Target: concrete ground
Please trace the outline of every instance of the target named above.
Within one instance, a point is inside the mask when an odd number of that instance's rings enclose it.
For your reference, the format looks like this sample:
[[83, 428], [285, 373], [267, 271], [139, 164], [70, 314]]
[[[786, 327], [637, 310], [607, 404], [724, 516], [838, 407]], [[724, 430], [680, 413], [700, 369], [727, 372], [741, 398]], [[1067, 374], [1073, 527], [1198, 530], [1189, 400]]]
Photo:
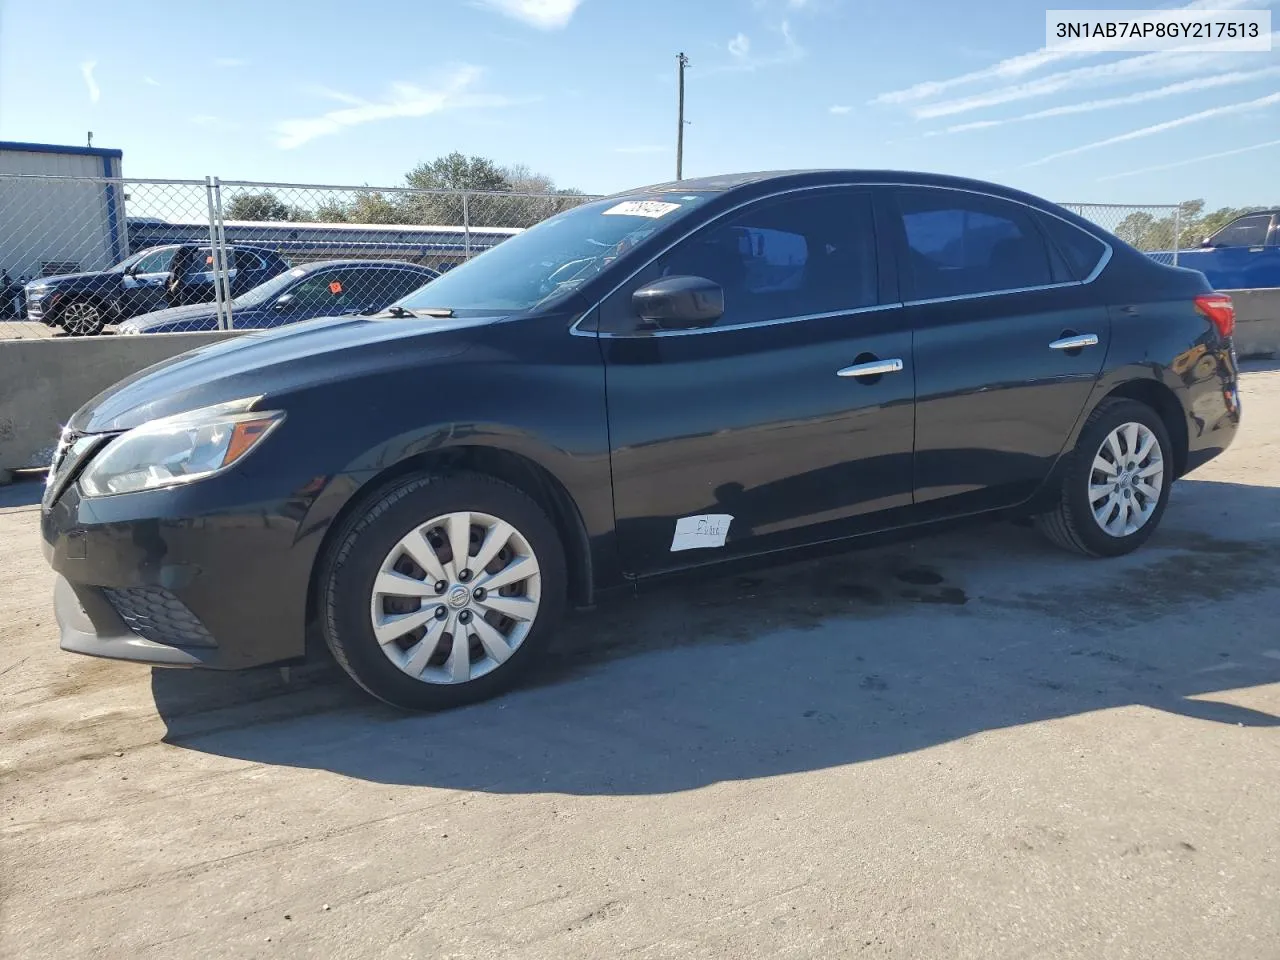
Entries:
[[537, 683], [497, 701], [439, 716], [405, 716], [368, 700], [323, 664], [283, 681], [275, 670], [236, 676], [158, 671], [58, 653], [31, 487], [0, 491], [13, 506], [0, 512], [0, 954], [6, 957], [629, 958], [1280, 958], [1280, 584], [1280, 366], [1271, 363], [1245, 375], [1245, 429], [1230, 453], [1177, 486], [1161, 532], [1137, 556], [1101, 563], [1058, 554], [1026, 529], [998, 526], [676, 590], [575, 619]]
[[0, 340], [11, 339], [40, 339], [49, 338], [62, 333], [61, 329], [55, 329], [37, 321], [6, 319], [0, 319]]

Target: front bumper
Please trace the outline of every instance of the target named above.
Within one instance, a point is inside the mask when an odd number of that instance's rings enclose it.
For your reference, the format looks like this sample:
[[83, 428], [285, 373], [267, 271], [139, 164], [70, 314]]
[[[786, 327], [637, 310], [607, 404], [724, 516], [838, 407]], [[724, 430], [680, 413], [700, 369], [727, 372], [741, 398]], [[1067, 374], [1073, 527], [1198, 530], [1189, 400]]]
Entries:
[[99, 588], [73, 584], [62, 575], [55, 582], [54, 595], [55, 615], [61, 631], [60, 648], [65, 651], [106, 658], [132, 661], [151, 665], [177, 667], [218, 667], [218, 650], [205, 647], [188, 647], [148, 639], [135, 632]]
[[44, 555], [58, 575], [53, 598], [64, 651], [163, 666], [238, 669], [298, 659], [305, 654], [307, 591], [323, 528], [306, 537], [299, 532], [314, 498], [284, 498], [264, 502], [244, 499], [245, 479], [231, 474], [187, 487], [102, 498], [82, 498], [72, 482], [41, 510]]

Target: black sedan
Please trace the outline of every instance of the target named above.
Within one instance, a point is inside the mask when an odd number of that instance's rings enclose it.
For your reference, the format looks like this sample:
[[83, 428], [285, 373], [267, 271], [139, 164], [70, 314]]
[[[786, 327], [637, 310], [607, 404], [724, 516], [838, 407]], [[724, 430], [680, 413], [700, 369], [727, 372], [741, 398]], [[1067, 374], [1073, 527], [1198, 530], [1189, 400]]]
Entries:
[[[255, 329], [276, 327], [318, 317], [339, 316], [379, 312], [436, 277], [438, 272], [414, 264], [392, 260], [328, 260], [293, 268], [233, 299], [231, 304], [232, 324], [236, 329]], [[190, 332], [219, 329], [216, 305], [204, 303], [152, 312], [121, 323], [116, 330], [121, 334]]]
[[341, 665], [371, 694], [407, 708], [440, 708], [492, 695], [517, 680], [543, 653], [567, 604], [585, 606], [663, 575], [820, 544], [855, 544], [869, 533], [923, 528], [962, 516], [1031, 517], [1055, 544], [1092, 557], [1112, 557], [1137, 549], [1159, 525], [1173, 482], [1228, 448], [1240, 423], [1231, 303], [1195, 272], [1163, 265], [1060, 207], [1024, 193], [972, 180], [892, 172], [812, 171], [690, 180], [628, 192], [560, 214], [445, 274], [379, 317], [320, 319], [205, 347], [149, 369], [93, 399], [67, 425], [50, 473], [41, 521], [64, 650], [155, 664], [239, 668], [302, 657], [306, 625], [316, 624]]

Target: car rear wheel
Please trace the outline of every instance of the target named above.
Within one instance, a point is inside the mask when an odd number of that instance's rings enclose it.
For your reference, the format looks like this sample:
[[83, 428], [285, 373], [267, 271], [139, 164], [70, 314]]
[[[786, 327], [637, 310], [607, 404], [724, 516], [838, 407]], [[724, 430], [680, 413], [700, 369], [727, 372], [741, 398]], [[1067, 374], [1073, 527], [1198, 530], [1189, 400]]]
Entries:
[[60, 320], [62, 325], [69, 335], [76, 336], [94, 336], [101, 332], [105, 324], [105, 317], [101, 309], [95, 304], [89, 301], [74, 301], [66, 306], [61, 312]]
[[1091, 415], [1064, 468], [1061, 496], [1055, 508], [1037, 518], [1037, 525], [1051, 541], [1065, 549], [1095, 557], [1110, 557], [1126, 554], [1140, 547], [1155, 531], [1166, 507], [1173, 478], [1172, 448], [1167, 429], [1157, 412], [1137, 401], [1118, 398], [1102, 402]]
[[442, 476], [416, 476], [398, 482], [339, 531], [322, 574], [321, 618], [325, 639], [340, 665], [370, 694], [405, 709], [443, 709], [488, 698], [510, 687], [537, 662], [564, 611], [566, 583], [564, 551], [554, 526], [536, 503], [518, 489], [488, 476], [467, 473]]

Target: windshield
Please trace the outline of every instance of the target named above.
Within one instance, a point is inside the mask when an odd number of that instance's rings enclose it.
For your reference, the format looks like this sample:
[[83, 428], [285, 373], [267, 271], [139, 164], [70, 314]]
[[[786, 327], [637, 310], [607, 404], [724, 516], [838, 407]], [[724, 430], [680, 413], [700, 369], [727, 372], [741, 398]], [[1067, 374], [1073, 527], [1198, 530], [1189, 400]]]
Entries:
[[478, 314], [520, 312], [556, 302], [599, 273], [617, 257], [680, 218], [709, 198], [709, 194], [666, 195], [608, 199], [585, 204], [538, 224], [449, 271], [399, 301], [398, 305], [410, 310], [441, 308]]
[[296, 268], [286, 271], [235, 298], [232, 302], [232, 306], [243, 308], [260, 306], [283, 294], [284, 291], [299, 279], [306, 276], [306, 271], [300, 268]]
[[112, 267], [106, 272], [122, 272], [137, 263], [144, 257], [153, 252], [157, 248], [146, 248], [134, 254]]

